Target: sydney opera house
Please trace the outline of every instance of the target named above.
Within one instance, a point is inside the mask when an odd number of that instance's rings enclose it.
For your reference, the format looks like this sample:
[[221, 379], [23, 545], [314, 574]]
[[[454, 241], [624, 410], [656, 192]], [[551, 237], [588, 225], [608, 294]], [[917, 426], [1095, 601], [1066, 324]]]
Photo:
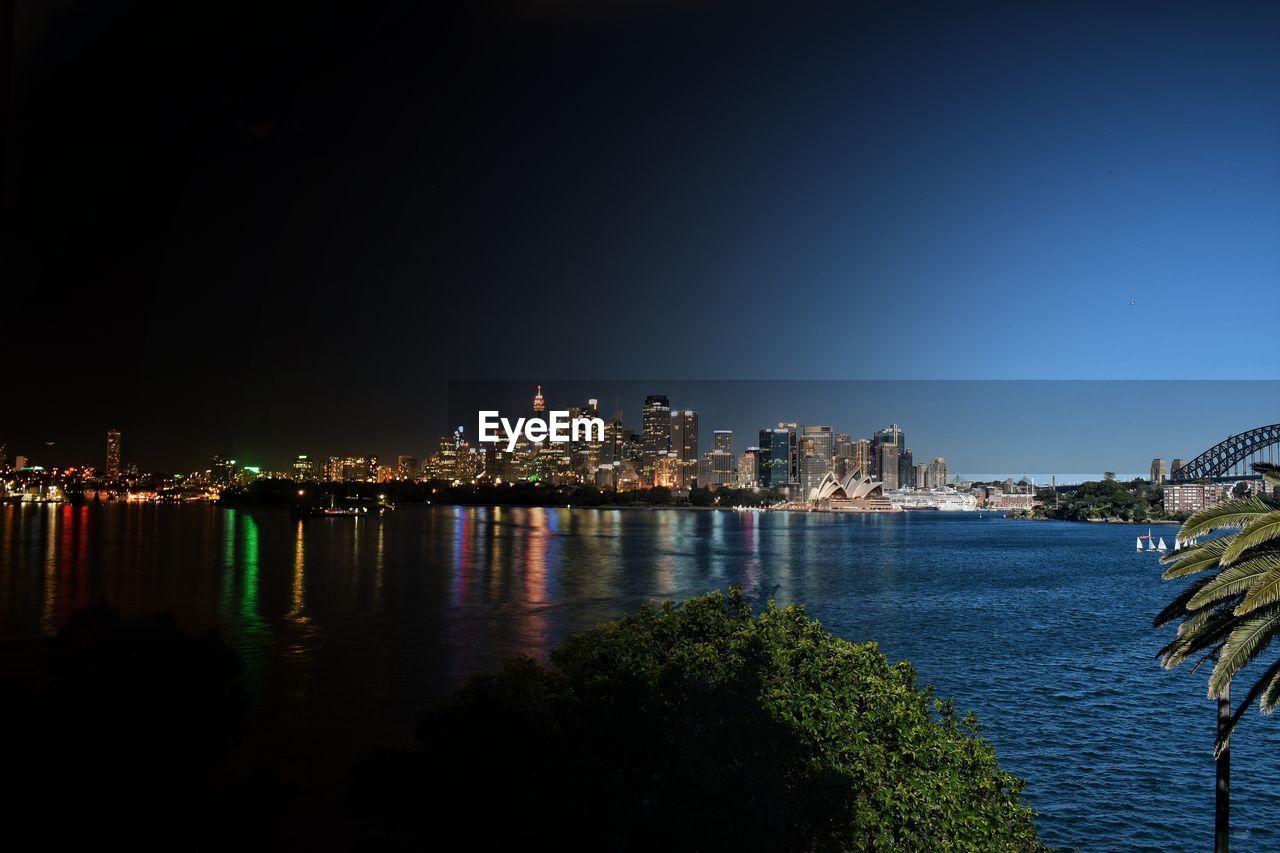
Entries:
[[866, 476], [860, 471], [852, 471], [840, 480], [832, 473], [827, 473], [817, 486], [811, 490], [803, 507], [809, 509], [851, 512], [899, 512], [902, 508], [888, 499], [883, 492], [883, 483]]

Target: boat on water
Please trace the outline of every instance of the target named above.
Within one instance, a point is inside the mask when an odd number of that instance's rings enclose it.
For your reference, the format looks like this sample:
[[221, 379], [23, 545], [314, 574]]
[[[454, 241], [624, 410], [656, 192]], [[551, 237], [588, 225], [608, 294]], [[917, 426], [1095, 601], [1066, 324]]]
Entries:
[[1147, 534], [1137, 536], [1136, 541], [1136, 550], [1139, 552], [1145, 552], [1162, 553], [1168, 551], [1168, 547], [1163, 537], [1155, 538], [1149, 529]]

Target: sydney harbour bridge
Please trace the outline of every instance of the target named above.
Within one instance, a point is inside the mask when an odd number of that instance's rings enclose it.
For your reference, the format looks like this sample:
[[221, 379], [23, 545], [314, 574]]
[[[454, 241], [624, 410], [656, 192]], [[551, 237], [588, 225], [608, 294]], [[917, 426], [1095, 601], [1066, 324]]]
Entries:
[[1280, 465], [1280, 423], [1255, 428], [1228, 437], [1191, 460], [1170, 475], [1173, 482], [1221, 479], [1238, 479], [1257, 476], [1250, 467], [1256, 462], [1268, 462]]

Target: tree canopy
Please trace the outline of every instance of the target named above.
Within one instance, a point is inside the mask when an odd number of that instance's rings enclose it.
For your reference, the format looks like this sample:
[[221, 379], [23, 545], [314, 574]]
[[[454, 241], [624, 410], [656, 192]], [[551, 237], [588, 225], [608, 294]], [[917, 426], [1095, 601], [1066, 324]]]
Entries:
[[768, 606], [754, 618], [739, 590], [696, 597], [680, 605], [651, 606], [563, 643], [544, 664], [525, 659], [510, 662], [495, 673], [473, 675], [451, 700], [423, 715], [415, 748], [379, 754], [359, 767], [352, 792], [362, 806], [418, 833], [425, 844], [441, 822], [464, 827], [480, 847], [632, 850], [642, 848], [789, 850], [1042, 850], [1019, 779], [999, 769], [993, 748], [979, 736], [977, 721], [919, 688], [909, 663], [891, 664], [873, 643], [855, 644], [833, 636], [799, 607]]

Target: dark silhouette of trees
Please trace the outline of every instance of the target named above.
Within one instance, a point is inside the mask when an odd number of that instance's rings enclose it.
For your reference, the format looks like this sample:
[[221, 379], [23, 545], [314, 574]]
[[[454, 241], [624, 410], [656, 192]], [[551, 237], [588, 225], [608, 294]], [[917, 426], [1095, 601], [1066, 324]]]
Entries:
[[104, 603], [79, 612], [48, 642], [44, 665], [33, 690], [7, 685], [0, 688], [0, 794], [7, 810], [6, 828], [13, 839], [27, 833], [63, 846], [71, 842], [105, 844], [126, 848], [215, 849], [263, 838], [288, 793], [272, 773], [227, 784], [216, 779], [217, 762], [224, 757], [238, 733], [245, 703], [238, 657], [212, 634], [196, 639], [181, 632], [167, 614], [128, 621]]

